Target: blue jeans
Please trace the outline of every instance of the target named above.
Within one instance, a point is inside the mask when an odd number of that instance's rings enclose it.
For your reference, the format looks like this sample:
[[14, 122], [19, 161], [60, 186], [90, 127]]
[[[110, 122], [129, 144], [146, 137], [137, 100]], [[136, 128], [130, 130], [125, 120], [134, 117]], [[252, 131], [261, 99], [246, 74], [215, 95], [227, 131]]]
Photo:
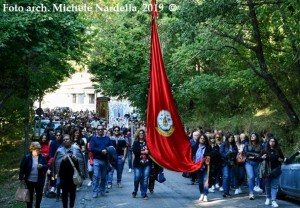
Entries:
[[57, 177], [56, 182], [56, 195], [59, 199], [59, 197], [61, 194], [60, 195], [61, 191], [60, 181], [60, 177]]
[[253, 190], [255, 185], [255, 179], [258, 178], [258, 168], [259, 164], [258, 162], [250, 161], [246, 161], [245, 165], [248, 181], [249, 189], [249, 193], [252, 194], [253, 194]]
[[[123, 155], [119, 155], [118, 157], [116, 170], [117, 172], [117, 183], [120, 183], [122, 179], [122, 175], [124, 166], [124, 163], [122, 159], [123, 159]], [[107, 180], [108, 184], [112, 184], [113, 178], [113, 174], [115, 169], [114, 166], [110, 172], [109, 171], [107, 178], [108, 176]]]
[[131, 169], [133, 168], [132, 157], [133, 151], [132, 153], [132, 148], [127, 148], [127, 154], [128, 164], [128, 168]]
[[245, 175], [244, 166], [234, 166], [233, 169], [234, 185], [234, 186], [236, 189], [240, 187], [244, 181], [245, 179]]
[[222, 167], [223, 183], [223, 184], [224, 193], [229, 193], [231, 181], [232, 173], [231, 175], [232, 169], [233, 168], [227, 165], [226, 165]]
[[140, 191], [141, 189], [141, 195], [143, 198], [146, 194], [147, 195], [148, 182], [150, 171], [150, 166], [148, 163], [147, 165], [139, 167], [135, 167], [134, 170], [134, 192], [138, 193], [139, 184], [141, 184]]
[[277, 193], [278, 189], [279, 179], [280, 176], [279, 176], [275, 178], [267, 178], [267, 180], [265, 182], [265, 189], [267, 197], [268, 199], [269, 197], [272, 201], [275, 200], [276, 200]]
[[208, 186], [205, 185], [205, 184], [207, 180], [207, 171], [206, 169], [202, 170], [201, 168], [197, 171], [197, 175], [199, 184], [199, 188], [200, 194], [208, 195]]
[[[93, 192], [96, 193], [104, 192], [105, 191], [106, 179], [107, 168], [108, 164], [106, 160], [104, 160], [94, 159], [94, 166], [93, 183]], [[101, 178], [100, 186], [99, 184], [100, 176]]]

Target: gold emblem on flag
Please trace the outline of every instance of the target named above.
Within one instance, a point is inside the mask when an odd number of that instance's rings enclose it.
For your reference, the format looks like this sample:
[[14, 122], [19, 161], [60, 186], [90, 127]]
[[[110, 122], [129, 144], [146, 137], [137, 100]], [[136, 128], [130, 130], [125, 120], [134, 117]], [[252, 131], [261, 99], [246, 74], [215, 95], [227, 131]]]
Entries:
[[172, 117], [170, 112], [166, 110], [162, 110], [158, 113], [157, 120], [158, 127], [156, 127], [156, 129], [160, 135], [165, 136], [171, 136], [175, 129], [173, 126], [173, 122]]

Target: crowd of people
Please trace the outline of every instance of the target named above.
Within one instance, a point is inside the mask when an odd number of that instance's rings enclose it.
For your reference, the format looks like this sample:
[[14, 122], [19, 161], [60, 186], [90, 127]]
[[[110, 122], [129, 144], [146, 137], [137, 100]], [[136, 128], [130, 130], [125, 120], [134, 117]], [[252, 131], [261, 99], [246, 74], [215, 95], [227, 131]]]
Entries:
[[[185, 173], [184, 175], [189, 177], [193, 186], [197, 179], [200, 194], [199, 201], [208, 202], [208, 194], [211, 192], [220, 191], [225, 199], [232, 196], [230, 192], [231, 188], [235, 190], [233, 194], [236, 195], [243, 193], [241, 187], [243, 183], [248, 187], [249, 197], [250, 201], [255, 199], [255, 193], [262, 193], [266, 194], [266, 198], [265, 205], [272, 205], [272, 207], [279, 207], [276, 201], [277, 192], [280, 174], [280, 166], [284, 159], [284, 155], [276, 138], [270, 133], [259, 135], [254, 132], [248, 135], [244, 133], [237, 135], [230, 133], [223, 134], [219, 129], [212, 132], [204, 131], [201, 127], [191, 132], [187, 132], [191, 143], [194, 161], [197, 162], [206, 157], [210, 157], [210, 164], [205, 163], [199, 170], [193, 173]], [[244, 155], [243, 162], [237, 161], [237, 155]], [[258, 174], [267, 172], [269, 168], [269, 172], [265, 174]]]
[[[55, 197], [57, 201], [62, 201], [64, 208], [70, 207], [74, 207], [76, 196], [76, 191], [80, 191], [80, 186], [75, 185], [72, 178], [74, 171], [73, 164], [84, 179], [90, 180], [87, 185], [91, 187], [92, 191], [91, 196], [96, 199], [99, 195], [103, 196], [114, 186], [122, 189], [122, 177], [125, 161], [128, 160], [128, 172], [133, 172], [134, 177], [132, 197], [136, 197], [140, 186], [141, 194], [141, 198], [148, 199], [147, 191], [149, 182], [152, 194], [153, 193], [155, 180], [159, 166], [153, 162], [149, 156], [146, 141], [146, 136], [144, 123], [134, 120], [128, 129], [125, 125], [109, 128], [107, 124], [94, 116], [89, 112], [77, 112], [75, 116], [70, 117], [66, 116], [70, 112], [58, 113], [54, 113], [54, 115], [46, 115], [49, 120], [45, 131], [38, 140], [32, 142], [30, 149], [30, 153], [25, 156], [21, 162], [19, 179], [25, 181], [30, 191], [31, 200], [27, 203], [27, 207], [33, 207], [34, 191], [36, 192], [36, 198], [35, 207], [40, 207], [42, 196]], [[55, 128], [53, 121], [59, 119], [61, 125]], [[114, 173], [116, 172], [116, 181], [114, 181]]]
[[[147, 192], [153, 193], [155, 181], [158, 173], [162, 168], [152, 160], [148, 154], [152, 151], [147, 148], [146, 127], [144, 122], [131, 121], [129, 127], [121, 126], [114, 126], [110, 129], [107, 124], [94, 117], [84, 117], [85, 112], [78, 113], [78, 117], [66, 119], [59, 115], [55, 115], [60, 119], [61, 125], [55, 129], [51, 119], [45, 131], [38, 140], [31, 143], [30, 148], [30, 153], [25, 156], [21, 162], [19, 179], [25, 181], [30, 191], [31, 200], [27, 204], [28, 208], [33, 206], [33, 196], [35, 190], [36, 196], [35, 206], [40, 207], [43, 194], [47, 196], [54, 195], [57, 201], [61, 200], [64, 208], [74, 207], [77, 191], [80, 191], [80, 186], [75, 185], [72, 178], [75, 167], [82, 177], [89, 180], [87, 185], [91, 187], [91, 196], [95, 198], [103, 196], [113, 187], [122, 188], [122, 176], [126, 159], [128, 164], [128, 172], [133, 172], [134, 176], [132, 197], [135, 198], [140, 190], [140, 194], [143, 199], [148, 200]], [[208, 202], [210, 192], [220, 191], [224, 198], [232, 197], [230, 191], [233, 186], [235, 190], [233, 194], [237, 195], [242, 193], [241, 185], [246, 184], [249, 190], [249, 200], [255, 200], [255, 194], [265, 192], [266, 196], [265, 204], [278, 207], [276, 199], [279, 175], [271, 176], [271, 174], [260, 176], [260, 164], [266, 160], [272, 171], [279, 168], [284, 157], [277, 140], [269, 133], [262, 135], [252, 133], [248, 135], [244, 133], [237, 135], [230, 133], [223, 134], [221, 130], [206, 131], [201, 128], [197, 128], [191, 132], [186, 132], [191, 144], [192, 152], [191, 156], [195, 163], [208, 157], [211, 161], [203, 164], [200, 169], [192, 173], [183, 173], [190, 178], [192, 185], [198, 184], [200, 194], [199, 201]], [[241, 153], [245, 156], [245, 162], [237, 163], [236, 156]]]

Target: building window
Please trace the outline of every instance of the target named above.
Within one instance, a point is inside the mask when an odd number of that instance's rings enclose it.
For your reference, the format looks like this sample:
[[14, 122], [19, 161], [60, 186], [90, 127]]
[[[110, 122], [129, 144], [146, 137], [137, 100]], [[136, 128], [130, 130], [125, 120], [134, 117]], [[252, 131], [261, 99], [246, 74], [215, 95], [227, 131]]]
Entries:
[[90, 94], [88, 95], [89, 99], [89, 104], [95, 104], [95, 94]]
[[78, 104], [84, 104], [84, 94], [78, 94]]
[[75, 104], [76, 104], [76, 94], [72, 94], [72, 103]]

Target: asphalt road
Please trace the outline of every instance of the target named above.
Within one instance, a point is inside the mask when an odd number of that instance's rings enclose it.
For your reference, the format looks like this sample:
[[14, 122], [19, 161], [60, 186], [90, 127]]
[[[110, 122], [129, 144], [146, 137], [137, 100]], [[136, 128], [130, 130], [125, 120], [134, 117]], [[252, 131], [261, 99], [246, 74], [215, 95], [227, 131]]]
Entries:
[[[217, 191], [214, 193], [209, 193], [208, 198], [208, 202], [198, 202], [199, 194], [198, 185], [190, 185], [190, 180], [183, 177], [181, 173], [174, 172], [165, 170], [165, 175], [167, 180], [161, 184], [156, 182], [154, 192], [153, 194], [148, 193], [149, 199], [145, 200], [141, 197], [139, 191], [136, 198], [132, 198], [131, 194], [133, 190], [133, 173], [128, 173], [127, 163], [125, 165], [122, 182], [123, 188], [118, 188], [115, 182], [113, 186], [105, 196], [100, 196], [97, 198], [92, 198], [92, 194], [91, 187], [87, 187], [88, 180], [85, 181], [80, 191], [77, 192], [75, 208], [174, 208], [183, 207], [188, 208], [201, 207], [238, 208], [236, 207], [251, 208], [272, 207], [264, 205], [265, 200], [265, 196], [257, 194], [255, 196], [255, 200], [249, 200], [248, 195], [248, 190], [245, 186], [242, 189], [244, 193], [237, 196], [233, 195], [234, 190], [230, 190], [233, 197], [224, 199], [222, 196], [222, 192]], [[42, 208], [61, 208], [62, 204], [61, 199], [58, 203], [54, 198], [48, 198], [44, 197], [42, 201]], [[276, 200], [280, 207], [287, 208], [300, 207], [300, 202], [296, 200]], [[116, 171], [114, 174], [114, 183], [116, 178]]]

